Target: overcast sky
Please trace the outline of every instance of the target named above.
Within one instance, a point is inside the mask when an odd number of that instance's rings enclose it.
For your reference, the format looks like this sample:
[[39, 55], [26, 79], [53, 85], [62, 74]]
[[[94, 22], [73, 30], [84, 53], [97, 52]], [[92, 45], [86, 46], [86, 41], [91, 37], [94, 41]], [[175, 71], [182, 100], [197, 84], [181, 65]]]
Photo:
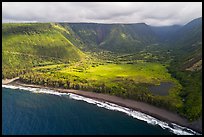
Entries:
[[2, 2], [2, 22], [55, 22], [84, 22], [107, 23], [140, 23], [142, 22], [154, 26], [181, 25], [183, 25], [194, 19], [202, 16], [202, 2], [182, 2], [178, 3], [168, 2], [144, 2], [146, 3], [138, 2], [111, 2], [113, 3], [107, 2], [48, 2], [50, 3], [44, 2]]

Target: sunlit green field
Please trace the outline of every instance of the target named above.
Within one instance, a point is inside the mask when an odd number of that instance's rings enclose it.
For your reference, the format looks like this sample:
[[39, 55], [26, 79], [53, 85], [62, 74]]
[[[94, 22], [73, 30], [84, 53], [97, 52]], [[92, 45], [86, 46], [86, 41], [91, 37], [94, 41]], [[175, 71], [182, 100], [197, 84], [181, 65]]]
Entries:
[[[139, 94], [144, 94], [144, 96], [150, 96], [154, 98], [159, 98], [163, 100], [171, 101], [171, 103], [176, 109], [182, 106], [181, 98], [178, 97], [179, 91], [181, 87], [178, 81], [171, 77], [171, 76], [167, 71], [166, 66], [162, 65], [163, 64], [156, 63], [142, 62], [134, 64], [114, 64], [95, 62], [90, 63], [84, 62], [79, 63], [71, 64], [62, 64], [46, 66], [41, 67], [37, 67], [33, 69], [38, 74], [46, 76], [52, 76], [51, 79], [57, 79], [62, 81], [65, 80], [69, 80], [71, 83], [79, 85], [80, 89], [85, 90], [92, 90], [91, 87], [97, 88], [101, 93], [100, 88], [104, 92], [108, 92], [113, 95], [117, 95], [130, 98], [135, 96]], [[157, 96], [151, 93], [148, 88], [148, 85], [158, 85], [162, 82], [170, 82], [175, 85], [171, 88], [170, 88], [168, 96]], [[83, 88], [87, 86], [89, 88]]]
[[162, 65], [157, 63], [149, 63], [143, 62], [145, 63], [140, 62], [142, 63], [132, 64], [100, 64], [100, 63], [93, 65], [88, 65], [79, 64], [70, 66], [68, 65], [55, 65], [40, 67], [35, 68], [34, 70], [50, 70], [46, 73], [56, 73], [60, 75], [66, 76], [78, 77], [81, 79], [85, 79], [90, 82], [91, 82], [98, 81], [96, 82], [115, 81], [113, 80], [119, 81], [123, 80], [127, 78], [132, 80], [136, 83], [145, 83], [158, 84], [163, 81], [168, 81], [175, 82], [175, 81], [167, 71], [165, 66]]
[[101, 82], [104, 81], [119, 80], [123, 80], [124, 78], [128, 78], [134, 80], [134, 82], [138, 83], [142, 82], [143, 83], [155, 83], [159, 84], [160, 81], [165, 81], [172, 80], [172, 79], [163, 66], [159, 64], [149, 63], [140, 63], [136, 64], [110, 64], [95, 66], [89, 66], [89, 67], [85, 69], [81, 68], [77, 68], [71, 67], [65, 68], [57, 72], [67, 74], [69, 74], [73, 76], [77, 76], [83, 79], [85, 79], [89, 81], [97, 81]]

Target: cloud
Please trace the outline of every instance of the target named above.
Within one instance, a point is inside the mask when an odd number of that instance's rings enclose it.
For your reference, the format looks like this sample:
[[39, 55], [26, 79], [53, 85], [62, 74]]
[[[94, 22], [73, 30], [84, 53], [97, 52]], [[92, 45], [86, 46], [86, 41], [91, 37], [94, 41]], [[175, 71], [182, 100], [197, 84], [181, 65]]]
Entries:
[[181, 25], [185, 24], [194, 19], [202, 16], [202, 2], [182, 2], [178, 3], [168, 2], [144, 2], [146, 3], [138, 2], [77, 2], [26, 2], [2, 2], [2, 22], [22, 22], [26, 21], [31, 22], [35, 21], [42, 22], [85, 22], [108, 23], [139, 23], [143, 22], [150, 25], [157, 26], [161, 25], [163, 26], [168, 25], [172, 25], [176, 24]]

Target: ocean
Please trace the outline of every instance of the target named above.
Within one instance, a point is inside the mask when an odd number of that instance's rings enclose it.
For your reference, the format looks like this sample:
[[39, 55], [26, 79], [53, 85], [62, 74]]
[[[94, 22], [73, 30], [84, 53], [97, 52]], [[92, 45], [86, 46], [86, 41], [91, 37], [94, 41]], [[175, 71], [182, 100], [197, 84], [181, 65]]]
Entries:
[[74, 135], [161, 135], [184, 134], [193, 134], [194, 132], [190, 130], [181, 130], [184, 129], [176, 124], [174, 129], [170, 127], [165, 123], [145, 114], [122, 107], [111, 103], [105, 102], [101, 102], [73, 94], [63, 93], [57, 93], [50, 90], [42, 89], [18, 87], [2, 85], [2, 134], [5, 135]]

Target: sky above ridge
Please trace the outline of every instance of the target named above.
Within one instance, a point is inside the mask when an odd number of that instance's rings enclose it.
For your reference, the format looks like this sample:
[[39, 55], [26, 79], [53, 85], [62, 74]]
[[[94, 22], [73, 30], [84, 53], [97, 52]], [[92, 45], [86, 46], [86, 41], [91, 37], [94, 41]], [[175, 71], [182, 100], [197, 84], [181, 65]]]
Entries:
[[202, 16], [202, 2], [2, 2], [2, 22], [64, 22], [83, 22], [106, 23], [145, 23], [149, 25], [156, 26], [182, 25], [184, 25], [194, 19]]

